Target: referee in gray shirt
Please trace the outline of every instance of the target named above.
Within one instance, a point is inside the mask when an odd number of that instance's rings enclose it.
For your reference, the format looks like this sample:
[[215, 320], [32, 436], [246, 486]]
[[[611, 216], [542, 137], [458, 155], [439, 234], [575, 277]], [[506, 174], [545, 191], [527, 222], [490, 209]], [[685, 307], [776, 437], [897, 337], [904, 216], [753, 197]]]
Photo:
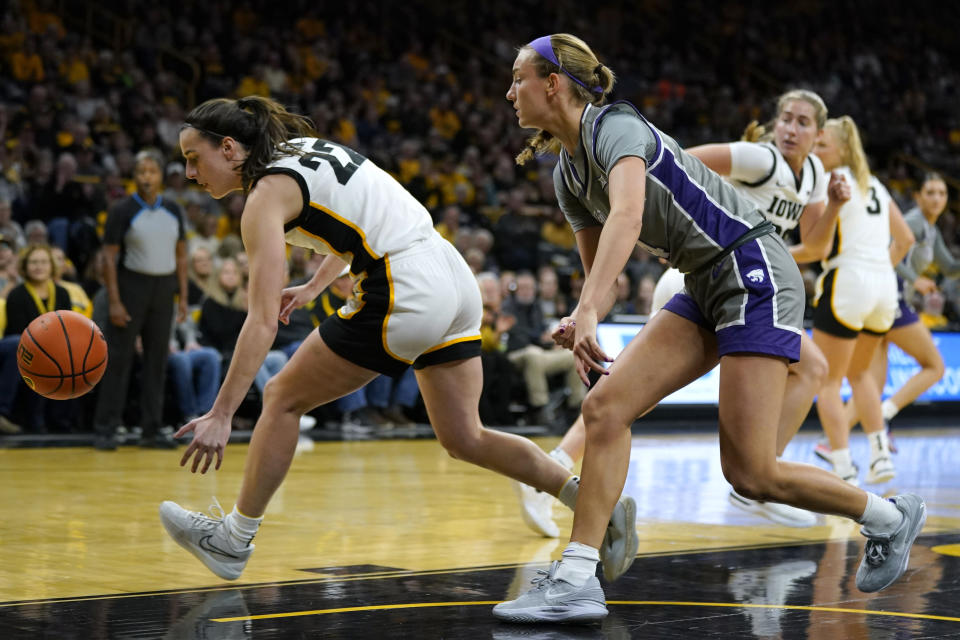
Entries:
[[185, 318], [187, 295], [187, 276], [184, 219], [182, 210], [177, 203], [164, 200], [160, 194], [163, 186], [163, 158], [158, 152], [146, 149], [136, 156], [134, 173], [137, 191], [114, 205], [109, 212], [104, 233], [105, 268], [104, 277], [109, 303], [109, 323], [103, 327], [109, 350], [107, 369], [100, 384], [95, 413], [96, 449], [114, 450], [120, 442], [117, 430], [121, 425], [135, 353], [136, 337], [141, 336], [143, 349], [140, 385], [140, 422], [143, 432], [141, 444], [148, 447], [175, 448], [176, 442], [171, 435], [161, 432], [166, 364], [175, 297], [178, 293], [178, 320]]

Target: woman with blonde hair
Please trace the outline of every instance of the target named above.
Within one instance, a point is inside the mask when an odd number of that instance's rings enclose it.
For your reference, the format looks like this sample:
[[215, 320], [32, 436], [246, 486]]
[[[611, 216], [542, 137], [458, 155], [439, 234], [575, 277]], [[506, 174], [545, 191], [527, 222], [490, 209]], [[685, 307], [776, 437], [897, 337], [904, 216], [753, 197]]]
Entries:
[[817, 412], [832, 449], [831, 459], [835, 473], [854, 485], [858, 480], [858, 469], [852, 462], [848, 445], [849, 429], [841, 395], [842, 378], [848, 378], [871, 449], [871, 459], [866, 478], [868, 483], [883, 483], [895, 477], [888, 440], [881, 413], [881, 391], [870, 372], [870, 364], [886, 333], [892, 327], [897, 309], [897, 280], [894, 268], [909, 251], [914, 239], [896, 204], [882, 184], [871, 175], [857, 126], [849, 116], [828, 120], [816, 146], [816, 153], [827, 171], [836, 171], [854, 186], [852, 195], [839, 212], [831, 252], [822, 263], [823, 270], [816, 287], [813, 339], [825, 355], [829, 364], [829, 372], [818, 393]]
[[[11, 290], [6, 298], [5, 321], [0, 342], [0, 433], [18, 433], [21, 427], [11, 420], [12, 414], [22, 380], [17, 368], [16, 353], [21, 334], [34, 319], [45, 313], [56, 310], [71, 310], [72, 304], [68, 290], [56, 283], [59, 272], [52, 248], [44, 244], [30, 244], [21, 251], [17, 263], [22, 282]], [[30, 417], [34, 428], [44, 428], [44, 403], [39, 396], [32, 394], [34, 400]]]
[[[827, 108], [820, 96], [809, 90], [793, 89], [777, 97], [777, 116], [765, 127], [753, 122], [747, 128], [741, 141], [697, 146], [686, 151], [729, 182], [739, 194], [754, 204], [787, 243], [796, 263], [812, 262], [826, 257], [836, 216], [850, 189], [839, 176], [827, 178], [820, 160], [811, 152], [827, 117]], [[817, 345], [802, 332], [799, 361], [788, 366], [787, 389], [777, 426], [777, 455], [781, 455], [810, 412], [814, 397], [828, 371], [827, 362]], [[731, 489], [728, 500], [734, 506], [785, 526], [808, 527], [816, 524], [816, 515], [782, 504], [753, 500]], [[654, 289], [654, 312], [683, 290], [685, 275], [672, 267], [662, 274]], [[578, 418], [559, 447], [570, 461], [582, 456], [583, 422]], [[529, 522], [528, 514], [534, 513], [536, 520], [546, 522], [549, 518], [549, 501], [521, 500], [525, 519]], [[801, 242], [790, 245], [798, 229]], [[529, 496], [543, 498], [527, 492]]]
[[[906, 570], [910, 549], [925, 520], [925, 506], [918, 496], [904, 495], [888, 500], [853, 487], [825, 469], [778, 460], [776, 430], [786, 389], [788, 364], [800, 358], [804, 291], [801, 275], [788, 249], [758, 208], [652, 124], [629, 102], [604, 103], [615, 77], [583, 41], [566, 33], [540, 37], [519, 49], [506, 97], [514, 106], [520, 127], [537, 129], [519, 163], [547, 149], [560, 155], [553, 179], [560, 207], [574, 230], [586, 277], [577, 306], [552, 335], [557, 343], [572, 349], [584, 384], [591, 370], [601, 375], [582, 403], [587, 439], [570, 543], [534, 589], [494, 608], [495, 617], [516, 623], [598, 621], [607, 615], [604, 593], [595, 575], [600, 547], [610, 544], [636, 548], [636, 530], [622, 540], [611, 540], [607, 528], [625, 483], [631, 450], [631, 423], [666, 396], [720, 365], [719, 435], [722, 472], [739, 494], [754, 500], [782, 502], [807, 510], [846, 516], [862, 523], [867, 549], [857, 574], [857, 588], [869, 592], [888, 587]], [[611, 363], [597, 342], [597, 324], [611, 306], [613, 285], [637, 244], [687, 274], [685, 290], [666, 304]]]

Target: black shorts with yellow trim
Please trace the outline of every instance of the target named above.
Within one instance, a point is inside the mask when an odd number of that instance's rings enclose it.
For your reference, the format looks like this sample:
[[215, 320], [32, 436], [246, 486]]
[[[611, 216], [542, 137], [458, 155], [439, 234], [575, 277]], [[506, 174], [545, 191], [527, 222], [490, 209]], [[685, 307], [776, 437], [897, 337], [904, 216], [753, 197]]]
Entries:
[[814, 312], [813, 324], [814, 328], [833, 336], [849, 339], [855, 338], [860, 331], [848, 327], [839, 320], [834, 313], [831, 302], [833, 298], [837, 269], [834, 269], [824, 275], [822, 284], [823, 288]]

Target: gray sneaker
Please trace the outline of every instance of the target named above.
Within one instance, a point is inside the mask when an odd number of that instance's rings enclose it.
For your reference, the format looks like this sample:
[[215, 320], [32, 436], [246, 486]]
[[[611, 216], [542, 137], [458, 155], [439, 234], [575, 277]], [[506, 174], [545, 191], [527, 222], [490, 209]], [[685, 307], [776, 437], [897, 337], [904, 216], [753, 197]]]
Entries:
[[615, 507], [602, 544], [599, 551], [604, 578], [609, 582], [615, 581], [629, 569], [635, 559], [639, 545], [636, 527], [636, 504], [633, 498], [629, 496], [622, 496]]
[[903, 519], [896, 531], [885, 533], [873, 533], [862, 527], [860, 533], [867, 537], [865, 552], [856, 576], [857, 587], [860, 591], [869, 593], [879, 591], [889, 586], [903, 574], [908, 565], [911, 546], [923, 528], [926, 518], [926, 508], [921, 498], [913, 494], [903, 494], [890, 499], [903, 514]]
[[218, 502], [210, 507], [211, 513], [219, 512], [218, 517], [210, 517], [202, 513], [189, 511], [170, 501], [166, 501], [161, 504], [159, 511], [162, 524], [170, 536], [181, 546], [195, 556], [216, 575], [227, 580], [234, 580], [240, 577], [255, 546], [247, 540], [247, 546], [241, 550], [235, 550], [223, 520], [223, 511]]
[[493, 615], [500, 620], [516, 623], [585, 623], [599, 621], [607, 616], [604, 593], [597, 578], [593, 576], [581, 587], [576, 587], [569, 583], [554, 577], [560, 562], [555, 560], [548, 571], [538, 570], [539, 577], [533, 579], [534, 588], [514, 600], [500, 603], [493, 608]]

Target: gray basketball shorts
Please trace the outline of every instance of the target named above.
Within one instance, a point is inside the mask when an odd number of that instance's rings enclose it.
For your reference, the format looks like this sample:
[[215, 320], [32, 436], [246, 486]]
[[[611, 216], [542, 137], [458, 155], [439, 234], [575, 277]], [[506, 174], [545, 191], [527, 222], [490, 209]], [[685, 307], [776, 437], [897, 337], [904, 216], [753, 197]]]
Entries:
[[743, 244], [711, 268], [686, 275], [683, 290], [668, 301], [664, 308], [702, 326], [716, 335], [719, 356], [734, 353], [755, 353], [786, 357], [791, 362], [798, 362], [805, 300], [805, 291], [800, 271], [782, 240], [776, 234], [768, 234]]

